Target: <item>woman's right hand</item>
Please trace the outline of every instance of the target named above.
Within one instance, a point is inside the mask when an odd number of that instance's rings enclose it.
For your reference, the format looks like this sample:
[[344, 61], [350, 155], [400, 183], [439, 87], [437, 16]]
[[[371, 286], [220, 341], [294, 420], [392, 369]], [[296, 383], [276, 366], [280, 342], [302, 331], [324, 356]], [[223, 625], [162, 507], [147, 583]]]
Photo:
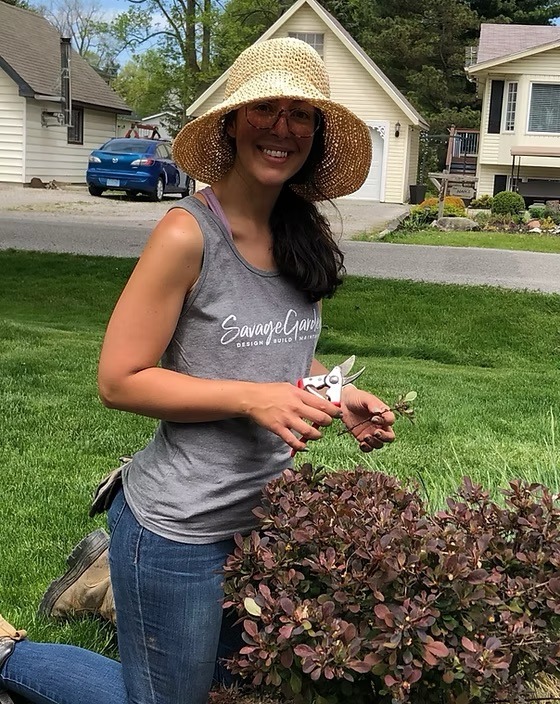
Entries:
[[[330, 402], [326, 398], [320, 397], [286, 382], [276, 383], [259, 383], [251, 384], [251, 391], [244, 405], [243, 410], [244, 414], [263, 427], [276, 434], [290, 446], [294, 451], [301, 451], [305, 449], [307, 440], [316, 440], [322, 437], [321, 432], [309, 423], [314, 423], [320, 426], [329, 426], [333, 418], [341, 417], [341, 409]], [[296, 433], [302, 438], [297, 438]]]

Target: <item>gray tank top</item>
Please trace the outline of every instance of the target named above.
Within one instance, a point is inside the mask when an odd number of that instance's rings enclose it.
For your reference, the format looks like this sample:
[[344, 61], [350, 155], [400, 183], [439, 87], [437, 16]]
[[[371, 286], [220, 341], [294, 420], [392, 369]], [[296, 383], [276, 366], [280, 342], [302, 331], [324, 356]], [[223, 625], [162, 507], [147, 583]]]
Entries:
[[[163, 367], [201, 378], [294, 383], [309, 372], [321, 324], [318, 305], [310, 302], [276, 271], [264, 271], [251, 266], [238, 252], [225, 224], [196, 198], [188, 197], [177, 203], [195, 217], [200, 226], [204, 239], [203, 261], [199, 279], [186, 298], [172, 339], [162, 358]], [[237, 532], [246, 534], [258, 525], [252, 510], [259, 504], [263, 486], [292, 464], [289, 447], [278, 437], [245, 417], [199, 423], [160, 422], [153, 440], [132, 458], [123, 473], [125, 497], [140, 524], [157, 534], [179, 542], [201, 544], [222, 541]]]

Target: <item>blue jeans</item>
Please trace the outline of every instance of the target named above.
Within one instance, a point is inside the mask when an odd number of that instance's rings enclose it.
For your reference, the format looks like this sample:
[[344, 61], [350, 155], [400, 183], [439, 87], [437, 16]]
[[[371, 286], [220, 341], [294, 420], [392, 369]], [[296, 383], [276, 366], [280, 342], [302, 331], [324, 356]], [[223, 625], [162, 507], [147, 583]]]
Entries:
[[109, 553], [112, 585], [115, 599], [120, 663], [76, 646], [37, 643], [26, 640], [19, 642], [0, 673], [0, 687], [21, 695], [35, 704], [206, 704], [213, 677], [227, 682], [228, 674], [219, 661], [242, 646], [239, 627], [234, 626], [235, 617], [223, 611], [221, 604], [223, 595], [221, 571], [227, 556], [233, 549], [233, 540], [203, 545], [182, 544], [160, 537], [140, 526], [127, 505], [121, 490], [114, 500], [108, 515], [111, 538]]

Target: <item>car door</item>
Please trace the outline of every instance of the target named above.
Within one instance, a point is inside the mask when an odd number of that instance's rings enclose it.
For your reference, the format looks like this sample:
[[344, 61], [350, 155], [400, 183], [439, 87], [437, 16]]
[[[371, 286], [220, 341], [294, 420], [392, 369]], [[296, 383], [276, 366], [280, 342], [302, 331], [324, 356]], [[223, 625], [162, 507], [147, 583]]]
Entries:
[[161, 163], [166, 177], [166, 184], [165, 191], [167, 192], [179, 190], [179, 178], [177, 169], [171, 158], [171, 153], [169, 147], [165, 142], [158, 145], [156, 152], [156, 156]]

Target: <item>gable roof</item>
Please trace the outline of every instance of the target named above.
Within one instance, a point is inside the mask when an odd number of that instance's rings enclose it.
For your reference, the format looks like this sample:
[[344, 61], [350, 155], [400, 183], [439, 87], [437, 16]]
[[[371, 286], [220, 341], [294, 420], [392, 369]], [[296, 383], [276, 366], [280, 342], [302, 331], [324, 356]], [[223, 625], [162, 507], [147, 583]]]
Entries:
[[[18, 85], [20, 95], [25, 97], [46, 96], [53, 98], [60, 97], [60, 76], [61, 72], [60, 53], [60, 35], [53, 25], [37, 13], [10, 5], [0, 0], [0, 66]], [[76, 51], [71, 50], [70, 64], [73, 102], [88, 106], [126, 113], [132, 112], [122, 99]]]
[[468, 73], [474, 72], [545, 51], [560, 45], [560, 26], [499, 24], [481, 24], [477, 56], [477, 63], [467, 68]]
[[[371, 59], [341, 24], [324, 8], [315, 0], [297, 0], [256, 42], [260, 42], [271, 38], [285, 22], [297, 12], [302, 6], [307, 5], [318, 15], [357, 60], [389, 96], [409, 118], [414, 125], [427, 129], [430, 125]], [[192, 113], [198, 108], [221, 86], [226, 82], [229, 72], [229, 68], [189, 107], [188, 112]]]

